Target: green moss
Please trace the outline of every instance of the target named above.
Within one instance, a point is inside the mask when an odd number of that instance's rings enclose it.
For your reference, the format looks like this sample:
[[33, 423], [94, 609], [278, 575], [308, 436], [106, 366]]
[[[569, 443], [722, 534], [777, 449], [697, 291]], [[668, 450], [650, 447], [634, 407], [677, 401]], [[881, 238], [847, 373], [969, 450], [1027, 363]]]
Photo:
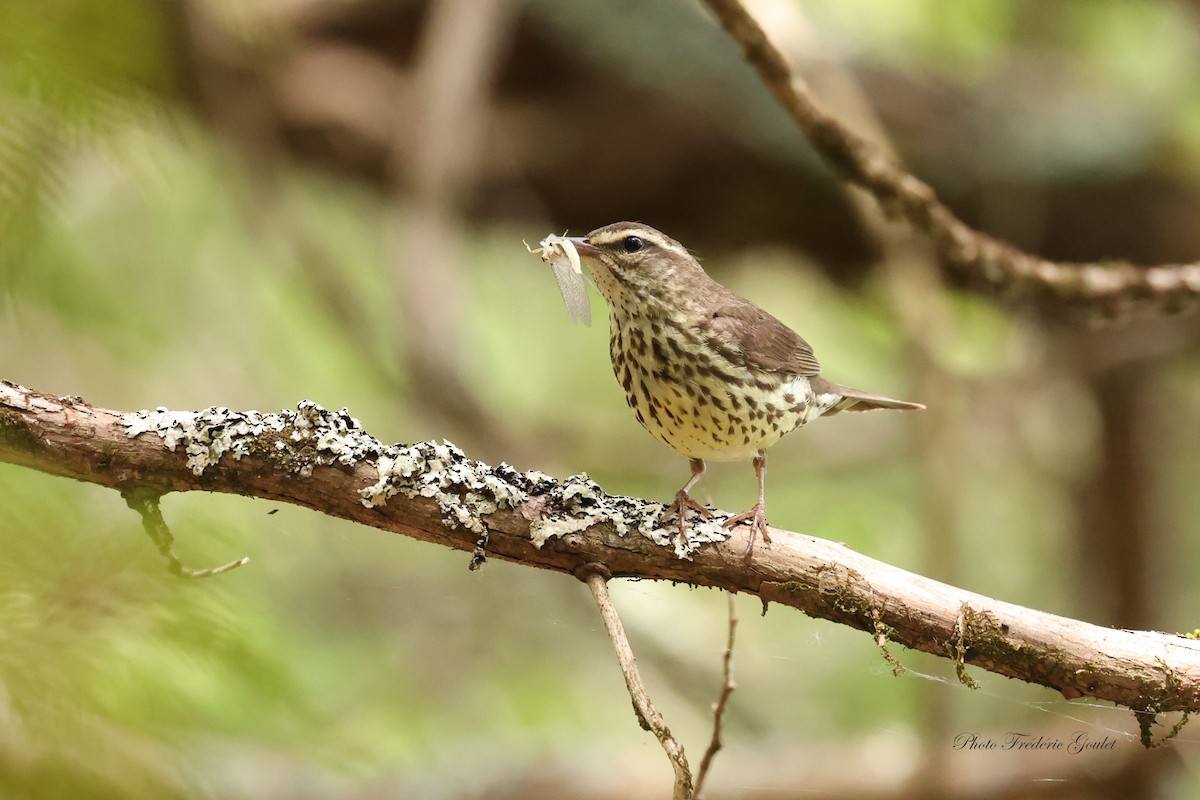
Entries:
[[40, 448], [38, 437], [30, 428], [23, 416], [14, 411], [6, 410], [0, 410], [0, 444], [8, 449], [13, 449], [28, 453], [37, 452]]

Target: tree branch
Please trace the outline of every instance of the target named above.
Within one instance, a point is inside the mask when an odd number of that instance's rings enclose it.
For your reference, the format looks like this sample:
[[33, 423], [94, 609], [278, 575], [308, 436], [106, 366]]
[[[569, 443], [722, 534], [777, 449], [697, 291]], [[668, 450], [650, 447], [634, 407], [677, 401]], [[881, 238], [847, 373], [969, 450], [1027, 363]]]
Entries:
[[1140, 267], [1129, 262], [1079, 263], [1055, 262], [1023, 252], [1007, 243], [972, 229], [942, 203], [933, 188], [908, 172], [878, 146], [858, 135], [820, 106], [803, 80], [793, 74], [786, 60], [738, 0], [704, 0], [730, 35], [742, 48], [747, 59], [820, 156], [843, 177], [869, 192], [888, 215], [904, 219], [910, 226], [928, 236], [942, 260], [972, 283], [1003, 292], [1078, 305], [1113, 318], [1140, 304], [1154, 310], [1171, 313], [1195, 306], [1200, 298], [1200, 263]]
[[577, 573], [577, 577], [586, 583], [591, 592], [603, 619], [607, 632], [613, 644], [640, 726], [655, 735], [671, 763], [675, 776], [672, 800], [693, 800], [693, 778], [682, 746], [674, 737], [652, 701], [641, 680], [635, 657], [607, 587], [611, 575], [603, 564], [584, 564]]
[[701, 760], [696, 778], [694, 795], [698, 800], [702, 800], [702, 792], [714, 759], [723, 746], [722, 734], [724, 713], [729, 699], [736, 686], [732, 674], [732, 660], [736, 629], [738, 620], [734, 595], [728, 592], [727, 596], [728, 610], [728, 629], [727, 642], [722, 659], [722, 686], [716, 702], [713, 706], [713, 729], [710, 742]]
[[344, 411], [332, 413], [306, 400], [294, 412], [265, 413], [212, 408], [199, 412], [156, 411], [128, 413], [94, 407], [76, 398], [59, 398], [0, 381], [0, 460], [122, 491], [218, 491], [288, 503], [471, 553], [486, 532], [489, 556], [574, 575], [584, 564], [601, 563], [615, 576], [660, 579], [750, 594], [870, 633], [874, 644], [885, 640], [1057, 690], [1068, 699], [1087, 696], [1151, 714], [1200, 710], [1200, 642], [1164, 633], [1108, 629], [993, 599], [916, 575], [856, 553], [844, 545], [783, 530], [772, 531], [772, 545], [756, 547], [748, 564], [744, 559], [747, 532], [722, 530], [723, 513], [697, 526], [686, 543], [673, 541], [671, 532], [655, 527], [664, 505], [605, 493], [585, 475], [559, 481], [538, 472], [522, 473], [505, 464], [493, 467], [468, 459], [449, 442], [383, 446]]

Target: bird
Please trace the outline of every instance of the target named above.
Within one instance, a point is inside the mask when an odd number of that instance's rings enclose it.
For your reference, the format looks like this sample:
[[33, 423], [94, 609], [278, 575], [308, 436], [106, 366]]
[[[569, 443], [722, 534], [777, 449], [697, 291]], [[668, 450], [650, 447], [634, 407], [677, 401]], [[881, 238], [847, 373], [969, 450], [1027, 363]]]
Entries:
[[610, 357], [615, 377], [638, 421], [652, 436], [689, 462], [691, 475], [662, 514], [660, 525], [675, 517], [680, 537], [686, 540], [686, 519], [689, 509], [707, 518], [712, 512], [689, 496], [705, 472], [707, 461], [752, 461], [758, 482], [758, 500], [752, 508], [723, 522], [728, 529], [742, 522], [750, 527], [747, 557], [752, 554], [756, 535], [770, 543], [766, 517], [765, 484], [768, 448], [790, 432], [819, 417], [850, 411], [883, 409], [921, 410], [925, 405], [869, 393], [834, 383], [821, 375], [821, 365], [809, 344], [780, 320], [710, 277], [692, 254], [677, 241], [650, 226], [636, 222], [619, 222], [598, 228], [581, 237], [567, 237], [609, 307]]

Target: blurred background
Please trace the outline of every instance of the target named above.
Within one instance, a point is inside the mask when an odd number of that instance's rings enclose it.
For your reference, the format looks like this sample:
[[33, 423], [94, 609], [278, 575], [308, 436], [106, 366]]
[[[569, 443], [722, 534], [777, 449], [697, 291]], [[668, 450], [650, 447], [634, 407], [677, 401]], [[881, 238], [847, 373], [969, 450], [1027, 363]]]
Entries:
[[[0, 0], [0, 378], [117, 409], [290, 408], [303, 398], [350, 411], [385, 442], [449, 438], [474, 457], [563, 476], [586, 470], [609, 491], [667, 500], [687, 476], [686, 464], [638, 427], [611, 375], [601, 300], [593, 328], [571, 327], [550, 273], [520, 243], [633, 218], [683, 240], [716, 276], [799, 330], [814, 346], [832, 380], [929, 404], [921, 415], [836, 416], [771, 449], [770, 520], [989, 596], [1105, 625], [1187, 632], [1199, 626], [1200, 322], [1196, 314], [1097, 325], [1087, 313], [988, 296], [945, 283], [927, 249], [830, 176], [698, 2], [618, 0]], [[467, 556], [294, 509], [239, 498], [190, 494], [163, 500], [184, 562], [197, 569], [249, 554], [250, 565], [206, 582], [174, 579], [117, 493], [0, 464], [0, 796], [21, 798], [655, 798], [667, 795], [671, 772], [654, 739], [639, 729], [590, 595], [574, 579], [496, 562], [469, 574]], [[749, 5], [828, 107], [898, 155], [972, 225], [1050, 258], [1154, 263], [1200, 259], [1200, 3], [1103, 0], [759, 0]], [[894, 678], [868, 635], [740, 597], [735, 692], [709, 798], [1200, 798], [1200, 733], [1188, 726], [1166, 748], [1142, 752], [1131, 713], [972, 670], [980, 689], [959, 685], [950, 662], [892, 647], [909, 672]], [[613, 590], [658, 707], [697, 763], [708, 738], [726, 631], [726, 600], [719, 592], [625, 581]], [[1000, 739], [1010, 732], [1117, 743], [1103, 752], [963, 752], [952, 745], [963, 731]], [[749, 507], [756, 487], [750, 465], [713, 465], [695, 496], [730, 510]]]

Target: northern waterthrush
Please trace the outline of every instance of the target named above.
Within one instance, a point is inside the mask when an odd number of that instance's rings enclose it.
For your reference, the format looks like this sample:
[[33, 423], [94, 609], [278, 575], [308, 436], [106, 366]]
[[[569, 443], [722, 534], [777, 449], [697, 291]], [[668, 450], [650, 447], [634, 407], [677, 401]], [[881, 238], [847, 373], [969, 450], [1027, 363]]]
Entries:
[[637, 419], [654, 437], [688, 460], [692, 473], [666, 512], [676, 514], [681, 536], [686, 536], [685, 519], [688, 507], [706, 516], [711, 513], [687, 494], [705, 472], [705, 460], [730, 461], [753, 460], [760, 494], [754, 507], [727, 520], [726, 527], [745, 520], [750, 524], [750, 548], [758, 532], [769, 542], [765, 510], [766, 450], [787, 433], [822, 415], [878, 409], [916, 410], [924, 405], [870, 394], [830, 382], [820, 375], [821, 367], [808, 343], [775, 317], [713, 280], [682, 245], [659, 231], [640, 223], [620, 222], [569, 239], [588, 267], [610, 310], [610, 352], [614, 372]]

